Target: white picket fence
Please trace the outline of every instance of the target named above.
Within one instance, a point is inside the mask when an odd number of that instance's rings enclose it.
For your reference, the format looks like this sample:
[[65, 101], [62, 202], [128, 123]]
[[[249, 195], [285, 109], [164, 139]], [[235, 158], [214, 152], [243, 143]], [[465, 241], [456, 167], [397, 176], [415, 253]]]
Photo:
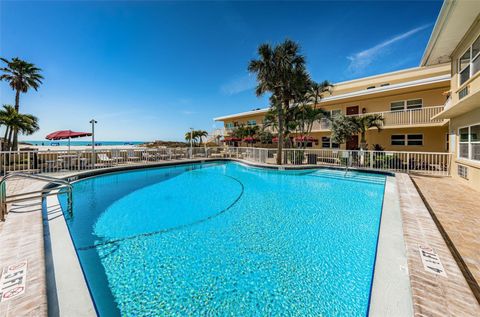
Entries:
[[[34, 173], [52, 173], [70, 171], [79, 171], [125, 165], [146, 165], [164, 161], [198, 159], [199, 158], [224, 159], [233, 158], [268, 165], [275, 165], [277, 161], [277, 150], [273, 149], [246, 147], [231, 147], [201, 148], [197, 147], [191, 150], [187, 148], [129, 149], [109, 149], [95, 150], [95, 154], [90, 150], [50, 151], [32, 151], [0, 152], [0, 173], [4, 175], [10, 172], [20, 171]], [[450, 175], [452, 153], [384, 151], [358, 151], [334, 149], [284, 149], [282, 153], [282, 165], [293, 166], [310, 166], [314, 165], [355, 168], [361, 169], [426, 174], [444, 176]]]

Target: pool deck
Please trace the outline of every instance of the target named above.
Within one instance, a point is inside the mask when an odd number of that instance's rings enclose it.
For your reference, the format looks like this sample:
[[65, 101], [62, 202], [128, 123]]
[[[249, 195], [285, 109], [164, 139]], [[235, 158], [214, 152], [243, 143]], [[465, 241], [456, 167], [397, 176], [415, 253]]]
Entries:
[[[10, 213], [7, 216], [6, 222], [0, 224], [0, 265], [2, 269], [6, 266], [14, 264], [24, 260], [28, 260], [27, 267], [27, 271], [26, 290], [24, 294], [10, 300], [0, 302], [0, 316], [16, 317], [19, 316], [47, 316], [47, 297], [44, 244], [41, 199], [34, 200], [9, 206]], [[18, 193], [31, 191], [41, 189], [45, 184], [37, 181], [20, 179], [7, 182], [7, 193]]]
[[427, 202], [427, 207], [440, 228], [442, 234], [476, 297], [480, 302], [480, 209], [478, 199], [480, 192], [452, 178], [438, 178], [419, 176], [412, 176], [412, 179], [419, 190], [423, 199]]
[[[409, 176], [405, 174], [397, 174], [395, 178], [397, 187], [403, 227], [403, 238], [405, 245], [413, 306], [413, 312], [415, 316], [480, 316], [480, 307], [447, 245]], [[47, 316], [47, 281], [45, 265], [46, 254], [44, 240], [44, 231], [42, 215], [39, 200], [33, 205], [30, 201], [22, 206], [14, 206], [8, 215], [5, 223], [0, 223], [0, 267], [4, 267], [24, 259], [28, 259], [28, 269], [26, 290], [24, 294], [12, 300], [0, 303], [0, 316]], [[439, 256], [447, 274], [447, 278], [425, 271], [418, 248], [419, 245], [433, 247]], [[41, 188], [46, 184], [31, 180], [12, 180], [8, 182], [7, 191], [19, 193]], [[386, 311], [376, 310], [371, 306], [370, 316], [384, 316]], [[405, 274], [406, 270], [399, 267], [391, 268], [398, 271], [394, 274]], [[390, 238], [388, 232], [383, 232], [385, 238]], [[372, 297], [384, 295], [372, 293]], [[65, 173], [57, 177], [67, 177]], [[399, 300], [399, 305], [406, 305]], [[389, 274], [387, 270], [381, 274]], [[385, 253], [386, 257], [392, 256]]]
[[[415, 316], [480, 316], [480, 305], [474, 296], [468, 284], [447, 245], [409, 176], [405, 174], [396, 174], [403, 220], [404, 237], [407, 251], [408, 263], [414, 310]], [[419, 246], [432, 247], [438, 255], [446, 272], [447, 277], [428, 272], [424, 268], [420, 254]]]

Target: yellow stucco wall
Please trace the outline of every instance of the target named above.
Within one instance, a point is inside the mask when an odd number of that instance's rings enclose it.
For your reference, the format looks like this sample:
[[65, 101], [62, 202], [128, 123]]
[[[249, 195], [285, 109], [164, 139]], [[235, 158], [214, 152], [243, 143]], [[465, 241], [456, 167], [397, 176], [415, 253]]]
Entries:
[[[403, 151], [426, 152], [446, 152], [447, 148], [446, 135], [448, 132], [448, 126], [444, 126], [440, 127], [427, 127], [415, 128], [393, 129], [384, 129], [379, 132], [376, 130], [368, 130], [366, 137], [369, 148], [375, 144], [380, 144], [386, 151]], [[391, 145], [391, 136], [399, 134], [423, 134], [423, 146], [405, 146]]]
[[452, 104], [455, 105], [459, 101], [459, 97], [458, 92], [462, 90], [467, 86], [468, 86], [470, 96], [476, 92], [480, 91], [480, 71], [460, 86], [459, 83], [458, 64], [458, 60], [472, 44], [480, 35], [480, 17], [474, 23], [470, 29], [456, 48], [453, 52], [451, 56], [452, 61], [451, 70], [452, 70], [451, 87]]
[[[450, 119], [450, 134], [454, 136], [455, 144], [454, 155], [452, 167], [452, 176], [462, 181], [471, 186], [480, 190], [480, 161], [474, 161], [463, 159], [458, 158], [458, 148], [459, 140], [458, 129], [462, 127], [478, 124], [480, 124], [480, 103], [478, 109], [457, 117]], [[458, 176], [458, 165], [462, 165], [468, 167], [468, 181]]]

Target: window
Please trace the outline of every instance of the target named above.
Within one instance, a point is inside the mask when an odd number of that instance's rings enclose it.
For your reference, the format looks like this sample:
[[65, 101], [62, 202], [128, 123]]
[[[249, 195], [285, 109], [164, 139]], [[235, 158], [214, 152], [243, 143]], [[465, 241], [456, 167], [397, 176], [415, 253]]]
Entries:
[[370, 86], [366, 88], [367, 90], [369, 89], [373, 89], [376, 87], [374, 86]]
[[391, 102], [390, 107], [391, 105], [391, 111], [400, 111], [418, 109], [422, 108], [423, 104], [423, 103], [422, 99], [411, 99], [413, 100], [408, 100]]
[[337, 110], [333, 110], [329, 111], [331, 112], [331, 118], [333, 119], [342, 113], [340, 109], [335, 109]]
[[391, 138], [391, 145], [402, 146], [408, 145], [409, 146], [422, 146], [423, 144], [423, 135], [421, 134], [406, 134], [408, 135], [403, 134], [400, 134], [396, 135], [392, 135]]
[[248, 120], [247, 123], [248, 126], [255, 126], [256, 124], [256, 120]]
[[381, 84], [380, 87], [383, 87], [391, 85], [388, 83], [383, 83], [385, 84]]
[[470, 160], [480, 161], [480, 124], [476, 124], [478, 125], [473, 125], [468, 127], [460, 128], [459, 131], [459, 152], [458, 154], [459, 158], [472, 159]]
[[399, 145], [404, 146], [405, 144], [405, 135], [392, 135], [391, 138], [391, 145]]
[[458, 60], [459, 85], [461, 85], [474, 75], [480, 70], [480, 37], [478, 37], [467, 50]]
[[407, 100], [406, 104], [406, 108], [409, 109], [417, 109], [422, 108], [422, 99], [416, 99], [412, 100]]
[[322, 137], [322, 148], [330, 148], [330, 137]]
[[407, 145], [412, 146], [412, 145], [417, 146], [422, 146], [423, 144], [423, 135], [421, 134], [411, 134], [407, 135]]
[[339, 144], [332, 141], [330, 137], [322, 137], [321, 141], [322, 147], [323, 148], [339, 148]]
[[404, 109], [404, 101], [400, 101], [398, 102], [392, 102], [391, 105], [391, 111], [403, 111]]
[[229, 122], [225, 124], [225, 127], [229, 129], [232, 129], [234, 126], [235, 125], [231, 122]]

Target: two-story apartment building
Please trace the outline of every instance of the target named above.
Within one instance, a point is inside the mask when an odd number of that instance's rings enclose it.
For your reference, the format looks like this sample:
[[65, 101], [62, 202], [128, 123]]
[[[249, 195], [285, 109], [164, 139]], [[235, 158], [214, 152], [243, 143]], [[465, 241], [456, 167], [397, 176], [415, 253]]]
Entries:
[[[448, 120], [431, 118], [442, 112], [446, 98], [445, 94], [450, 88], [450, 64], [445, 64], [412, 68], [344, 82], [336, 83], [330, 95], [325, 96], [317, 106], [331, 112], [332, 116], [338, 113], [349, 115], [360, 116], [374, 113], [382, 115], [384, 122], [382, 129], [379, 133], [376, 129], [368, 130], [366, 138], [370, 149], [377, 144], [386, 150], [395, 151], [417, 151], [440, 152], [448, 151]], [[311, 135], [315, 141], [309, 145], [315, 148], [336, 148], [357, 149], [359, 145], [359, 137], [355, 136], [345, 144], [339, 145], [332, 142], [331, 137], [331, 128], [329, 120], [322, 120], [314, 124]], [[268, 109], [264, 108], [215, 118], [215, 120], [224, 122], [226, 136], [238, 125], [262, 126], [263, 119]]]
[[451, 89], [444, 110], [435, 116], [433, 120], [449, 120], [449, 129], [451, 144], [450, 150], [454, 153], [452, 172], [453, 176], [464, 180], [473, 187], [480, 188], [480, 1], [468, 1], [446, 0], [443, 5], [422, 59], [421, 65], [429, 67], [440, 63], [451, 62]]

